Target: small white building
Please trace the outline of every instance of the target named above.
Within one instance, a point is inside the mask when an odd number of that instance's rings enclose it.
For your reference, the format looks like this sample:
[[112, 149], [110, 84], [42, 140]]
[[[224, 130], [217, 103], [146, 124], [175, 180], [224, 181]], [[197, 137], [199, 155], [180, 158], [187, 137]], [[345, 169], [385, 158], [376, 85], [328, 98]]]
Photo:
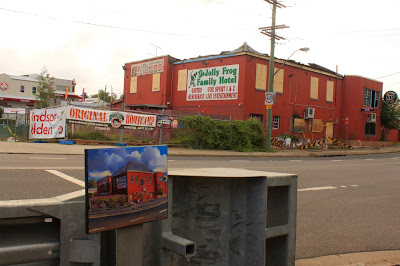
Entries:
[[[37, 88], [39, 84], [38, 75], [34, 74], [17, 76], [4, 73], [0, 75], [0, 106], [4, 107], [15, 108], [33, 108], [35, 103], [35, 96], [37, 92]], [[82, 97], [75, 93], [75, 87], [72, 80], [61, 79], [55, 78], [54, 80], [55, 94], [56, 98], [65, 98], [66, 90], [67, 86], [69, 87], [68, 92], [68, 98], [75, 99], [79, 99]]]

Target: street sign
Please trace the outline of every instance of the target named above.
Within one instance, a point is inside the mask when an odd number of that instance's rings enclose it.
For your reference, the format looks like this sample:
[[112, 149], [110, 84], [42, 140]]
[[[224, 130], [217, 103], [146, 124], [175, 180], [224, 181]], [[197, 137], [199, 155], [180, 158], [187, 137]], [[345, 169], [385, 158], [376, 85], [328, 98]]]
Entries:
[[346, 117], [345, 120], [345, 124], [348, 125], [349, 123], [349, 117]]
[[374, 108], [361, 108], [361, 111], [374, 111]]
[[384, 94], [384, 100], [387, 104], [391, 104], [395, 103], [398, 99], [398, 97], [395, 91], [389, 91]]
[[265, 92], [265, 105], [273, 105], [275, 103], [276, 99], [276, 92]]

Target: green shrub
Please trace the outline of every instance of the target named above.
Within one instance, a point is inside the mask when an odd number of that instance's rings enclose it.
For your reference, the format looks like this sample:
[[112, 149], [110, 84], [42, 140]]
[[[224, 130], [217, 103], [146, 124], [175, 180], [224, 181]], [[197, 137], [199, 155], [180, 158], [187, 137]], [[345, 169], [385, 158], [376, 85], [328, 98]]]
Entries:
[[70, 138], [74, 139], [91, 140], [105, 141], [109, 141], [112, 139], [98, 131], [87, 131], [85, 132], [77, 132], [73, 134]]
[[299, 138], [297, 135], [293, 135], [286, 132], [284, 133], [283, 133], [280, 135], [276, 137], [281, 138], [291, 138], [291, 142], [296, 142], [300, 139]]
[[264, 145], [265, 141], [262, 123], [259, 120], [251, 118], [246, 121], [217, 121], [213, 120], [209, 117], [195, 116], [190, 116], [182, 118], [185, 127], [176, 131], [177, 138], [172, 140], [173, 143], [180, 143], [190, 147], [205, 149], [229, 150], [244, 151], [265, 150]]

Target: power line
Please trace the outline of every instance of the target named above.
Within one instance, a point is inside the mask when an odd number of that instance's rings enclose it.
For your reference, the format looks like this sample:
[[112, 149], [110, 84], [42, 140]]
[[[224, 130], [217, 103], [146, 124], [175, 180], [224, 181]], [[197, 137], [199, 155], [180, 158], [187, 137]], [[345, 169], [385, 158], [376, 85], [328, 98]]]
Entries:
[[[71, 21], [75, 23], [93, 26], [108, 28], [115, 29], [125, 30], [141, 32], [149, 33], [154, 34], [161, 34], [179, 36], [191, 36], [193, 35], [175, 33], [169, 32], [160, 32], [148, 30], [129, 28], [117, 26], [113, 26], [104, 24], [100, 24], [82, 21], [72, 20]], [[27, 15], [41, 17], [57, 20], [61, 19], [56, 17], [51, 17], [27, 12], [9, 9], [4, 8], [0, 8], [0, 10]]]
[[390, 74], [382, 77], [376, 78], [374, 79], [380, 79], [384, 78], [398, 74], [400, 74], [400, 72], [395, 72], [397, 73]]

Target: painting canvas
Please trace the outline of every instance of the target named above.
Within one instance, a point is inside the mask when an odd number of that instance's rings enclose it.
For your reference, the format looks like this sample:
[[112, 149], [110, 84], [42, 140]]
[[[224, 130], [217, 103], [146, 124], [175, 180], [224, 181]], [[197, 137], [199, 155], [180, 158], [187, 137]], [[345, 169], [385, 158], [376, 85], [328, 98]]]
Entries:
[[168, 196], [167, 155], [167, 146], [145, 146], [141, 147], [112, 148], [100, 149], [85, 149], [86, 192], [86, 223], [87, 233], [94, 233], [167, 218], [168, 214]]

